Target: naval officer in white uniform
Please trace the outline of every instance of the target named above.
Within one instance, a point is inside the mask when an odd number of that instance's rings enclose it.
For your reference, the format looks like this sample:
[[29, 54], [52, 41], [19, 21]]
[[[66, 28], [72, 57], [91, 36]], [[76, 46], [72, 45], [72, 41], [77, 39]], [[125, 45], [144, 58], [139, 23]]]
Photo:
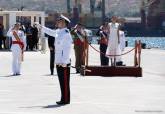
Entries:
[[21, 63], [23, 60], [23, 55], [24, 51], [26, 48], [26, 37], [23, 31], [20, 30], [20, 23], [16, 23], [15, 25], [11, 27], [7, 33], [7, 37], [8, 36], [10, 37], [12, 41], [11, 44], [12, 44], [11, 47], [12, 55], [13, 59], [12, 60], [12, 66], [13, 76], [20, 75], [21, 73]]
[[[126, 45], [125, 42], [126, 41], [125, 34], [123, 30], [120, 30], [123, 28], [120, 28], [119, 32], [120, 42], [119, 46], [120, 44], [120, 48], [121, 52], [120, 50], [118, 54], [120, 55], [124, 52], [125, 46]], [[122, 56], [118, 56], [117, 60], [116, 61], [116, 65], [119, 66], [123, 65]]]
[[70, 22], [70, 20], [66, 17], [62, 15], [57, 19], [57, 28], [59, 29], [54, 30], [47, 28], [44, 26], [42, 26], [37, 23], [35, 23], [39, 25], [38, 26], [42, 28], [42, 32], [43, 32], [49, 35], [54, 37], [55, 39], [55, 61], [57, 72], [58, 77], [60, 85], [61, 93], [61, 100], [55, 103], [59, 104], [57, 105], [62, 105], [69, 104], [70, 102], [70, 62], [71, 46], [73, 41], [69, 30], [67, 27]]

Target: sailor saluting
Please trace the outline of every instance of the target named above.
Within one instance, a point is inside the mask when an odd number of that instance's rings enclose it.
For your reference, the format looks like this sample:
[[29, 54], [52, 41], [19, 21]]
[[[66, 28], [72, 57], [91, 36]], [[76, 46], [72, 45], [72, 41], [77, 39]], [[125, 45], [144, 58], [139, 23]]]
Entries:
[[66, 17], [62, 15], [57, 19], [57, 28], [59, 29], [54, 30], [47, 28], [44, 26], [39, 25], [41, 24], [36, 23], [40, 29], [41, 27], [43, 32], [49, 35], [54, 37], [55, 39], [55, 44], [54, 42], [55, 48], [55, 61], [57, 72], [58, 77], [60, 85], [61, 93], [61, 100], [59, 102], [55, 102], [59, 105], [69, 104], [70, 102], [70, 55], [71, 51], [72, 39], [69, 29], [67, 27], [70, 22], [70, 20]]
[[21, 26], [20, 23], [16, 23], [15, 25], [11, 27], [7, 33], [7, 36], [11, 37], [12, 43], [11, 41], [12, 46], [11, 44], [12, 58], [13, 56], [12, 64], [12, 68], [13, 74], [14, 76], [19, 75], [20, 75], [21, 63], [23, 60], [23, 53], [26, 48], [26, 38], [24, 32], [20, 30]]

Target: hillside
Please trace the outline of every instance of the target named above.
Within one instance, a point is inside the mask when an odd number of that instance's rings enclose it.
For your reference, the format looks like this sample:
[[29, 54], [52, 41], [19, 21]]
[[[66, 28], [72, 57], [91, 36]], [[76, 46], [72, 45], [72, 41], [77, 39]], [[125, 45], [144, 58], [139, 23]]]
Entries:
[[[24, 10], [32, 10], [47, 11], [45, 12], [49, 11], [66, 12], [67, 3], [65, 2], [68, 0], [0, 0], [0, 8], [2, 8], [4, 10], [16, 10], [22, 6], [24, 6]], [[107, 15], [109, 13], [118, 15], [123, 16], [133, 16], [138, 14], [139, 13], [139, 9], [141, 0], [105, 0], [106, 2], [106, 11]], [[90, 0], [80, 0], [81, 2], [82, 11], [85, 13], [91, 12], [90, 11]], [[99, 1], [101, 0], [96, 0], [96, 2], [95, 7], [99, 6]], [[74, 0], [70, 0], [71, 2], [71, 7], [75, 6], [74, 5]]]

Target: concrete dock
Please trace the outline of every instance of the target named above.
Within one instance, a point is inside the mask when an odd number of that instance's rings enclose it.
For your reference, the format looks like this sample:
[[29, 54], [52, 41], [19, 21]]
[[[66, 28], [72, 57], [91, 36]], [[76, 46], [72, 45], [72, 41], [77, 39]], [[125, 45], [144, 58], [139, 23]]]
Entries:
[[[56, 105], [56, 101], [60, 100], [60, 92], [58, 80], [56, 73], [56, 70], [54, 76], [50, 76], [49, 65], [49, 51], [46, 52], [46, 54], [42, 54], [39, 52], [25, 52], [25, 60], [22, 65], [22, 76], [11, 76], [11, 63], [12, 59], [11, 52], [5, 51], [0, 51], [0, 114], [93, 114], [151, 114], [165, 114], [165, 50], [153, 49], [146, 49], [142, 51], [142, 58], [141, 65], [143, 69], [143, 77], [138, 78], [132, 77], [101, 77], [97, 76], [87, 77], [80, 76], [79, 74], [75, 74], [75, 69], [71, 69], [71, 104], [63, 106]], [[89, 64], [95, 65], [99, 65], [99, 54], [90, 48], [89, 53]], [[127, 65], [133, 65], [133, 58], [134, 52], [130, 53], [130, 54], [123, 56], [124, 63]], [[74, 58], [75, 60], [73, 49], [72, 51], [72, 65], [74, 65]], [[132, 48], [126, 48], [126, 51], [130, 49]], [[94, 47], [98, 49], [98, 45]]]

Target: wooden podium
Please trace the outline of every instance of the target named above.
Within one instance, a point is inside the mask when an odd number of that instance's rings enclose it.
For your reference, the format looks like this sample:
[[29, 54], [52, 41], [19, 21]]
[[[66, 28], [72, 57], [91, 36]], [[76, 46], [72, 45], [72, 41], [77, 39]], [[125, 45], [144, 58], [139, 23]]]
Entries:
[[142, 68], [140, 67], [124, 66], [118, 66], [114, 67], [108, 66], [84, 66], [83, 68], [82, 66], [81, 73], [80, 71], [81, 75], [86, 76], [98, 76], [113, 77], [117, 76], [124, 77], [142, 77]]
[[[141, 61], [141, 41], [139, 40], [140, 41], [135, 41], [135, 48], [131, 50], [134, 50], [135, 54], [134, 55], [134, 66], [96, 66], [88, 65], [88, 50], [89, 46], [87, 46], [87, 42], [85, 45], [85, 47], [84, 45], [86, 51], [85, 52], [84, 61], [85, 59], [85, 66], [84, 64], [81, 68], [80, 74], [84, 76], [101, 76], [110, 77], [114, 76], [127, 77], [142, 77], [142, 68], [140, 67]], [[129, 53], [128, 52], [126, 53], [125, 54]], [[93, 48], [92, 45], [91, 47]], [[130, 52], [132, 51], [128, 51]], [[124, 55], [123, 53], [122, 55]]]

